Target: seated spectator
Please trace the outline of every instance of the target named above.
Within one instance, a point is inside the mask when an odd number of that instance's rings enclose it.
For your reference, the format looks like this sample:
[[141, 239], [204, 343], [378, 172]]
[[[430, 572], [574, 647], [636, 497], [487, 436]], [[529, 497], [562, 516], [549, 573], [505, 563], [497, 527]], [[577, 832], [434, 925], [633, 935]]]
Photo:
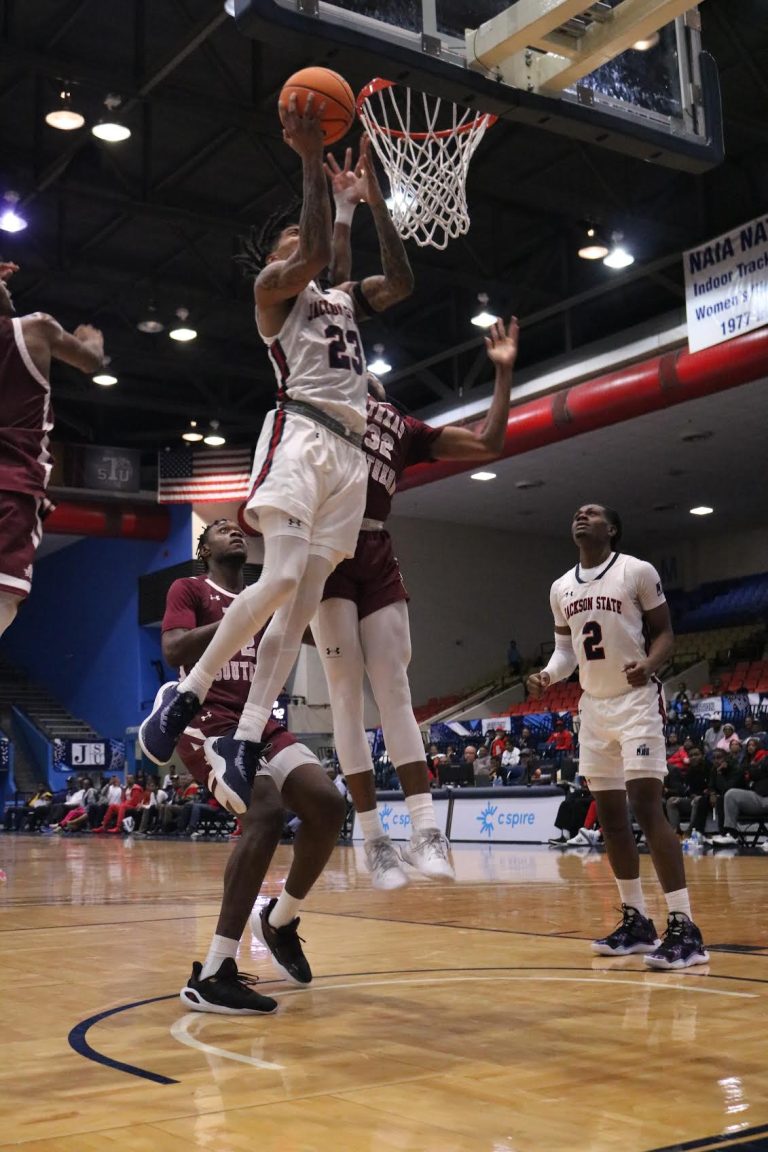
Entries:
[[505, 746], [501, 758], [501, 774], [504, 781], [507, 785], [516, 784], [523, 781], [525, 771], [521, 761], [520, 749], [516, 747], [512, 739], [508, 737], [505, 741]]
[[536, 751], [537, 743], [531, 732], [530, 728], [524, 726], [521, 730], [520, 737], [518, 743], [521, 752], [526, 749], [533, 751]]
[[563, 846], [569, 840], [577, 836], [578, 832], [585, 823], [592, 799], [585, 777], [578, 776], [577, 781], [578, 787], [569, 793], [560, 805], [554, 821], [555, 826], [562, 831], [559, 838], [550, 839], [549, 844], [555, 846]]
[[754, 737], [758, 739], [765, 735], [764, 727], [758, 719], [753, 717], [751, 714], [747, 714], [744, 718], [741, 725], [737, 729], [736, 734], [742, 742]]
[[710, 810], [714, 811], [717, 821], [718, 833], [722, 834], [724, 829], [724, 796], [732, 788], [744, 788], [746, 783], [744, 773], [724, 749], [718, 748], [713, 754], [707, 788], [700, 801], [694, 807], [690, 826], [701, 833], [705, 831], [707, 818]]
[[[731, 749], [731, 739], [739, 739], [735, 735], [735, 730], [733, 724], [729, 723], [724, 723], [722, 729], [722, 734], [715, 747], [722, 750], [730, 753]], [[740, 740], [739, 747], [740, 749]]]
[[[189, 777], [183, 782], [179, 782], [179, 787], [175, 789], [170, 801], [163, 805], [160, 814], [161, 821], [160, 826], [163, 833], [169, 835], [178, 833], [184, 813], [184, 809], [193, 803], [199, 790], [200, 786]], [[184, 824], [188, 822], [187, 816]]]
[[229, 822], [229, 815], [218, 803], [208, 789], [201, 786], [191, 804], [185, 805], [179, 825], [180, 834], [192, 839], [196, 839], [201, 835], [199, 828], [201, 823], [204, 819], [222, 828]]
[[39, 831], [41, 826], [46, 823], [52, 800], [52, 794], [45, 784], [37, 785], [37, 790], [26, 803], [8, 807], [5, 812], [4, 821], [4, 828], [7, 832], [27, 830], [32, 831]]
[[95, 830], [104, 820], [108, 808], [112, 805], [119, 807], [122, 800], [123, 791], [118, 775], [113, 775], [108, 783], [102, 787], [97, 797], [88, 809], [88, 820], [91, 830]]
[[77, 787], [68, 792], [64, 804], [64, 812], [60, 814], [58, 820], [50, 825], [53, 832], [62, 832], [69, 821], [86, 813], [84, 801], [86, 790], [90, 788], [90, 782], [86, 777], [76, 780]]
[[739, 844], [737, 827], [739, 820], [759, 819], [768, 816], [768, 754], [757, 749], [757, 741], [748, 741], [755, 746], [755, 752], [748, 768], [744, 773], [744, 783], [742, 787], [732, 787], [724, 793], [724, 815], [722, 833], [712, 838], [712, 843], [721, 846], [735, 846]]
[[145, 788], [141, 803], [134, 815], [135, 823], [135, 833], [142, 838], [155, 832], [159, 825], [159, 795], [168, 796], [165, 792], [159, 793], [156, 780], [150, 778]]
[[682, 713], [685, 709], [689, 707], [689, 698], [685, 682], [680, 682], [678, 689], [672, 700], [672, 706], [678, 714]]
[[[117, 804], [110, 804], [106, 811], [102, 824], [93, 831], [98, 832], [110, 832], [117, 835], [121, 830], [124, 818], [129, 814], [134, 815], [144, 795], [144, 790], [132, 775], [127, 775], [125, 788], [122, 792], [122, 800]], [[113, 817], [115, 821], [114, 827], [109, 827]]]
[[696, 716], [688, 702], [678, 714], [678, 726], [681, 733], [686, 733], [695, 728], [696, 722]]
[[491, 760], [489, 748], [484, 745], [477, 752], [472, 765], [473, 769], [474, 781], [476, 787], [486, 787], [490, 784], [491, 778]]
[[571, 754], [573, 750], [573, 736], [569, 729], [565, 727], [565, 722], [563, 718], [556, 718], [553, 731], [546, 741], [546, 748], [547, 754]]
[[60, 823], [58, 830], [64, 833], [71, 834], [82, 831], [87, 829], [89, 807], [98, 800], [99, 790], [87, 777], [82, 780], [84, 786], [82, 798], [78, 806], [72, 808]]
[[683, 769], [687, 768], [689, 762], [690, 754], [694, 747], [693, 741], [691, 737], [686, 737], [682, 745], [677, 746], [673, 752], [667, 754], [667, 763], [669, 768]]
[[522, 782], [529, 784], [533, 782], [534, 774], [538, 771], [540, 780], [541, 773], [538, 758], [533, 750], [528, 748], [520, 748], [520, 763], [523, 769], [523, 778]]
[[505, 749], [506, 741], [506, 735], [504, 729], [498, 728], [495, 733], [490, 746], [490, 754], [492, 758], [495, 757], [501, 758]]
[[445, 764], [452, 765], [459, 763], [459, 759], [455, 745], [449, 745], [446, 751], [445, 758]]
[[676, 834], [681, 835], [681, 821], [691, 821], [694, 802], [698, 798], [703, 797], [707, 790], [709, 775], [709, 770], [701, 749], [692, 746], [688, 755], [688, 763], [684, 772], [679, 767], [671, 769], [664, 783], [664, 804], [667, 817]]
[[721, 737], [722, 721], [718, 718], [713, 718], [703, 737], [703, 746], [705, 754], [708, 756], [714, 751]]

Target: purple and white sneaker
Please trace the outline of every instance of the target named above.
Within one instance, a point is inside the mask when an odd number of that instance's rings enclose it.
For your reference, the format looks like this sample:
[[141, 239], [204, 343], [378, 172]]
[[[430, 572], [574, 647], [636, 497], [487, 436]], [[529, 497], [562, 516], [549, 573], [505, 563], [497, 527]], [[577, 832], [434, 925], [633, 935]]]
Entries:
[[622, 921], [612, 933], [606, 937], [593, 941], [591, 946], [594, 953], [607, 956], [623, 956], [641, 953], [650, 953], [659, 948], [661, 942], [658, 937], [652, 920], [641, 915], [637, 909], [622, 903]]
[[153, 762], [159, 766], [164, 766], [171, 760], [178, 740], [186, 727], [200, 710], [201, 705], [196, 695], [190, 692], [182, 693], [178, 691], [178, 682], [169, 682], [162, 686], [156, 696], [151, 714], [144, 720], [139, 729], [138, 742], [144, 754]]
[[239, 740], [231, 736], [220, 736], [206, 739], [204, 745], [205, 756], [210, 767], [208, 786], [211, 792], [220, 805], [235, 815], [243, 815], [247, 810], [250, 803], [254, 776], [258, 772], [261, 758], [269, 747], [268, 743]]
[[688, 916], [680, 912], [670, 912], [668, 918], [668, 925], [662, 941], [659, 947], [644, 957], [644, 963], [651, 968], [663, 970], [675, 970], [709, 962], [710, 957], [704, 947], [701, 932]]

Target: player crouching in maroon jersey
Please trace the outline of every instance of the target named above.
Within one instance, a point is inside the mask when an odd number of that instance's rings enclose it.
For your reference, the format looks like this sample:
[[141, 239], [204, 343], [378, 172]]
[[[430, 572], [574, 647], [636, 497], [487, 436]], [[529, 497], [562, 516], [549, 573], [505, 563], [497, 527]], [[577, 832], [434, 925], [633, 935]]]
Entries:
[[35, 312], [18, 318], [7, 283], [18, 269], [14, 263], [0, 263], [0, 636], [11, 625], [21, 601], [30, 593], [34, 555], [42, 537], [41, 516], [52, 507], [45, 496], [52, 463], [48, 439], [54, 427], [49, 378], [51, 359], [57, 359], [90, 374], [102, 367], [104, 358], [102, 333], [84, 324], [68, 335], [50, 315]]
[[[275, 966], [285, 979], [307, 986], [313, 978], [298, 935], [298, 909], [322, 871], [338, 839], [345, 812], [345, 803], [311, 751], [271, 719], [264, 730], [267, 747], [252, 786], [250, 804], [241, 818], [242, 832], [227, 862], [219, 921], [204, 963], [194, 962], [189, 980], [179, 994], [183, 1003], [192, 1010], [224, 1014], [251, 1014], [275, 1011], [277, 1003], [251, 989], [253, 979], [236, 969], [237, 946], [252, 910], [251, 931], [270, 952]], [[169, 589], [163, 623], [162, 652], [167, 662], [183, 670], [197, 660], [214, 635], [228, 607], [243, 588], [246, 545], [242, 530], [232, 521], [219, 520], [205, 528], [198, 542], [198, 557], [205, 565], [205, 574], [175, 581]], [[178, 741], [178, 752], [196, 780], [207, 783], [211, 769], [204, 747], [206, 741], [235, 732], [255, 669], [260, 634], [235, 655], [218, 674], [202, 708]], [[253, 906], [282, 833], [283, 804], [299, 817], [300, 824], [294, 843], [294, 858], [282, 893], [259, 910]]]

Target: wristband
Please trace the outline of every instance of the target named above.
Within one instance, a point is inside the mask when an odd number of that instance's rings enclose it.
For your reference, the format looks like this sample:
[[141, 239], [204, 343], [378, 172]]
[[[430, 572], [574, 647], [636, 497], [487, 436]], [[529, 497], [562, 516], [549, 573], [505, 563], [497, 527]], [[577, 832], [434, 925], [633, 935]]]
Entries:
[[335, 218], [334, 223], [350, 226], [355, 211], [356, 205], [345, 202], [336, 206]]

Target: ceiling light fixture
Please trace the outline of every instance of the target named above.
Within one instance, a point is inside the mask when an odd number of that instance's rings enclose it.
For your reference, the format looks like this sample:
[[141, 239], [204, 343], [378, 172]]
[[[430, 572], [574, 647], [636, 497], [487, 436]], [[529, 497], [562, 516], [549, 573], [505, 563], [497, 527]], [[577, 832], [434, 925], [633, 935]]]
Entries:
[[215, 420], [210, 420], [210, 432], [204, 436], [204, 443], [211, 447], [220, 447], [226, 443], [226, 439], [219, 431], [219, 421]]
[[91, 129], [92, 134], [101, 140], [110, 143], [122, 142], [131, 136], [131, 131], [115, 114], [115, 110], [122, 105], [122, 97], [110, 94], [104, 99], [104, 104], [107, 110], [107, 115], [101, 118]]
[[376, 375], [380, 376], [392, 371], [392, 366], [383, 357], [385, 349], [383, 344], [377, 342], [373, 347], [376, 358], [367, 366], [370, 371]]
[[65, 84], [59, 93], [58, 104], [45, 115], [45, 122], [53, 128], [63, 131], [71, 131], [81, 128], [85, 122], [85, 118], [72, 108], [72, 98], [70, 88]]
[[646, 36], [633, 43], [630, 47], [636, 51], [645, 52], [657, 46], [659, 42], [660, 38], [658, 30], [651, 32]]
[[499, 318], [487, 310], [489, 298], [486, 292], [480, 292], [477, 297], [480, 307], [480, 311], [471, 318], [473, 325], [486, 329], [491, 327]]
[[235, 0], [225, 0], [223, 7], [228, 16], [235, 17]]
[[615, 231], [612, 235], [612, 248], [603, 260], [603, 264], [613, 270], [618, 270], [629, 266], [634, 263], [635, 258], [621, 243], [623, 239], [622, 233]]
[[93, 382], [103, 387], [108, 387], [116, 385], [118, 382], [118, 377], [107, 371], [101, 371], [92, 377]]
[[154, 302], [150, 300], [145, 313], [137, 324], [137, 329], [142, 332], [148, 334], [157, 334], [164, 331], [165, 325], [159, 318]]
[[706, 516], [713, 513], [715, 511], [712, 507], [701, 505], [703, 506], [697, 506], [689, 509], [690, 514], [697, 516]]
[[596, 229], [593, 225], [589, 225], [586, 230], [586, 237], [582, 245], [578, 250], [578, 256], [583, 259], [588, 260], [597, 260], [604, 259], [609, 253], [609, 248], [598, 234]]
[[484, 471], [480, 471], [471, 475], [470, 478], [477, 481], [489, 481], [496, 478], [496, 473]]
[[178, 308], [175, 314], [179, 321], [169, 332], [170, 338], [178, 342], [188, 342], [197, 339], [197, 331], [187, 323], [189, 316], [189, 311], [185, 308]]
[[4, 195], [3, 200], [5, 206], [0, 213], [0, 229], [9, 233], [15, 233], [24, 230], [27, 226], [27, 222], [16, 210], [16, 206], [21, 198], [17, 192], [8, 190]]
[[199, 442], [204, 439], [203, 435], [198, 429], [197, 420], [190, 420], [189, 427], [182, 435], [182, 439], [188, 442], [193, 443]]

